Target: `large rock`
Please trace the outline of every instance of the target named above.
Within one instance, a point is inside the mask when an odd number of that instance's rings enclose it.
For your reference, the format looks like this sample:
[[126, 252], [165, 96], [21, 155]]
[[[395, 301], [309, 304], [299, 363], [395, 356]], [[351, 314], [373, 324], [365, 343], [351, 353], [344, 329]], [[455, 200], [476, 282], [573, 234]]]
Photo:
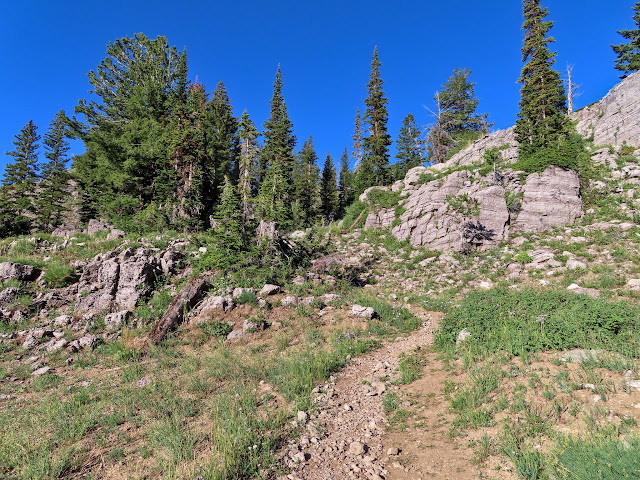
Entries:
[[597, 145], [608, 145], [621, 146], [625, 144], [638, 146], [640, 137], [640, 94], [640, 71], [630, 75], [615, 87], [600, 101], [572, 114], [573, 119], [578, 120], [577, 130], [585, 138], [593, 138], [593, 143]]
[[35, 280], [40, 273], [40, 270], [30, 265], [26, 265], [10, 262], [2, 262], [0, 265], [0, 281], [14, 280], [23, 281], [28, 281]]
[[553, 226], [563, 226], [574, 222], [582, 214], [582, 201], [579, 194], [580, 188], [580, 181], [576, 171], [568, 170], [555, 166], [550, 166], [543, 172], [529, 175], [523, 189], [522, 208], [514, 224], [514, 231], [533, 232], [543, 231]]

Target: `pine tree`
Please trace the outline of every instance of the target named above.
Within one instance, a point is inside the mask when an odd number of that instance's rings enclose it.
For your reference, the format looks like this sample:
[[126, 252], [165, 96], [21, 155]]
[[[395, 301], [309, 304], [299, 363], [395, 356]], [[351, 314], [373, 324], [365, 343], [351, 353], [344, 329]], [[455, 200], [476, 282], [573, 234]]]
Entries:
[[259, 170], [260, 190], [259, 196], [260, 216], [266, 221], [275, 221], [279, 223], [280, 227], [286, 229], [291, 226], [292, 218], [292, 200], [293, 195], [292, 178], [294, 162], [294, 155], [293, 150], [297, 141], [293, 133], [293, 126], [289, 118], [285, 102], [282, 93], [282, 76], [280, 66], [278, 66], [271, 105], [271, 112], [270, 117], [265, 123], [265, 144], [260, 157], [260, 166]]
[[242, 221], [243, 227], [246, 229], [249, 219], [253, 217], [254, 212], [252, 202], [253, 197], [257, 192], [257, 175], [259, 151], [259, 146], [257, 140], [259, 134], [254, 123], [250, 118], [246, 110], [242, 114], [239, 124], [238, 133], [240, 145], [239, 170], [239, 177], [238, 188], [240, 199], [240, 203], [243, 217]]
[[409, 113], [403, 120], [403, 124], [400, 130], [397, 142], [397, 153], [395, 157], [399, 160], [393, 166], [395, 180], [403, 179], [408, 171], [410, 169], [423, 164], [424, 160], [424, 148], [420, 138], [421, 134], [420, 130], [417, 125], [413, 114]]
[[633, 18], [637, 28], [633, 30], [620, 30], [617, 33], [630, 42], [616, 45], [610, 45], [617, 56], [614, 68], [624, 73], [620, 78], [624, 79], [631, 73], [640, 70], [640, 1], [638, 1], [633, 8], [634, 13]]
[[5, 154], [14, 158], [13, 163], [7, 164], [3, 178], [2, 184], [8, 194], [9, 203], [8, 208], [9, 214], [13, 216], [13, 234], [22, 233], [27, 233], [31, 226], [30, 216], [34, 211], [34, 195], [36, 186], [38, 165], [38, 150], [40, 137], [37, 133], [37, 128], [31, 119], [21, 130], [13, 142], [16, 149]]
[[434, 163], [439, 163], [449, 158], [457, 151], [487, 132], [492, 125], [487, 122], [488, 114], [477, 114], [476, 109], [479, 102], [474, 93], [475, 83], [468, 80], [472, 70], [455, 68], [453, 74], [443, 85], [443, 89], [435, 94], [434, 101], [437, 109], [433, 113], [435, 120], [427, 140], [430, 145]]
[[523, 26], [525, 33], [522, 51], [524, 66], [518, 82], [522, 84], [521, 91], [520, 110], [515, 128], [516, 139], [520, 144], [519, 154], [525, 157], [534, 153], [540, 149], [556, 145], [567, 137], [571, 129], [566, 113], [566, 99], [563, 83], [558, 72], [552, 69], [555, 53], [550, 51], [547, 45], [555, 40], [547, 35], [554, 22], [544, 20], [548, 13], [547, 9], [540, 6], [540, 0], [523, 0], [524, 21]]
[[62, 109], [56, 115], [44, 137], [43, 144], [48, 162], [42, 167], [42, 181], [40, 185], [41, 190], [36, 201], [40, 227], [44, 229], [53, 229], [61, 223], [63, 211], [65, 210], [64, 203], [68, 195], [65, 189], [70, 177], [66, 169], [67, 153], [70, 149], [66, 124], [67, 120], [65, 113]]
[[297, 228], [311, 226], [318, 213], [319, 203], [318, 199], [319, 195], [319, 175], [320, 171], [317, 162], [317, 155], [314, 148], [313, 139], [310, 135], [308, 140], [304, 142], [302, 149], [299, 153], [294, 172], [294, 221]]
[[217, 267], [225, 269], [237, 262], [238, 256], [247, 247], [247, 240], [243, 226], [242, 213], [240, 203], [240, 199], [237, 194], [236, 189], [232, 181], [226, 176], [221, 195], [220, 201], [213, 215], [215, 221], [212, 230], [212, 234], [215, 245], [215, 250], [213, 253]]
[[167, 189], [167, 182], [172, 176], [172, 154], [169, 150], [170, 137], [175, 133], [169, 127], [177, 113], [177, 108], [186, 101], [187, 75], [186, 52], [179, 53], [175, 47], [170, 47], [165, 37], [150, 39], [139, 32], [131, 38], [125, 37], [108, 44], [106, 58], [102, 60], [95, 71], [89, 72], [89, 82], [98, 101], [81, 100], [74, 112], [82, 117], [71, 122], [73, 135], [85, 142], [86, 153], [74, 159], [74, 169], [88, 210], [97, 209], [111, 214], [115, 220], [122, 216], [132, 215], [151, 203], [162, 204], [173, 199], [175, 192]]
[[352, 203], [355, 198], [355, 194], [353, 185], [354, 179], [354, 173], [349, 167], [349, 156], [346, 146], [342, 155], [338, 191], [339, 189], [339, 210], [342, 212]]
[[175, 192], [175, 197], [172, 201], [174, 212], [171, 220], [183, 225], [187, 230], [200, 230], [206, 225], [209, 213], [207, 206], [211, 204], [210, 177], [210, 167], [213, 161], [209, 153], [207, 133], [209, 124], [208, 105], [208, 97], [204, 85], [197, 83], [189, 88], [185, 104], [178, 107], [172, 125], [172, 136], [168, 139], [170, 159], [174, 174], [169, 180], [167, 187]]
[[212, 162], [210, 173], [212, 200], [213, 205], [217, 202], [224, 184], [224, 179], [227, 175], [233, 183], [237, 182], [239, 174], [238, 155], [239, 140], [237, 136], [238, 121], [233, 115], [233, 111], [227, 91], [221, 80], [213, 92], [209, 107], [211, 114], [211, 138], [210, 143]]
[[388, 185], [392, 179], [388, 149], [392, 142], [387, 130], [388, 114], [386, 105], [387, 100], [382, 89], [383, 82], [380, 77], [378, 52], [376, 46], [372, 59], [370, 79], [367, 85], [368, 91], [368, 96], [365, 101], [366, 108], [364, 118], [367, 125], [367, 135], [363, 142], [363, 159], [356, 173], [356, 188], [358, 193], [362, 193], [366, 188], [376, 185]]
[[337, 184], [336, 170], [331, 155], [327, 154], [322, 172], [320, 190], [321, 205], [320, 210], [321, 214], [326, 218], [331, 220], [337, 211], [339, 204], [339, 200]]
[[356, 113], [354, 127], [352, 157], [354, 160], [355, 170], [357, 170], [363, 159], [363, 141], [362, 124], [362, 120], [359, 107]]

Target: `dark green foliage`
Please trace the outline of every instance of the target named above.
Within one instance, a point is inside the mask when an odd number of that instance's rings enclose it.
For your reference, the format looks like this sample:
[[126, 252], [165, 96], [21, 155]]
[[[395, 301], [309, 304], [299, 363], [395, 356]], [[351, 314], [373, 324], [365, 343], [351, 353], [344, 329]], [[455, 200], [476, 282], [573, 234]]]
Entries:
[[315, 218], [319, 212], [319, 199], [320, 191], [319, 178], [320, 170], [317, 164], [317, 155], [314, 149], [313, 143], [313, 139], [311, 136], [305, 141], [296, 161], [293, 178], [294, 186], [294, 222], [297, 228], [301, 228], [309, 226], [313, 224]]
[[13, 142], [15, 150], [6, 152], [6, 155], [13, 157], [14, 161], [6, 166], [2, 182], [2, 188], [3, 192], [0, 196], [0, 214], [7, 223], [0, 228], [4, 235], [15, 235], [28, 232], [31, 227], [31, 220], [29, 216], [35, 211], [34, 202], [35, 185], [38, 178], [37, 172], [38, 166], [38, 150], [40, 137], [37, 133], [37, 126], [30, 120], [21, 130]]
[[214, 265], [218, 268], [225, 270], [233, 266], [238, 260], [240, 255], [247, 250], [248, 240], [245, 236], [242, 221], [242, 213], [239, 200], [234, 186], [227, 176], [223, 189], [221, 201], [214, 215], [214, 219], [215, 223], [212, 229], [212, 235], [214, 242], [214, 248], [212, 254], [214, 257]]
[[217, 203], [224, 184], [225, 176], [228, 176], [235, 185], [239, 177], [239, 140], [237, 136], [238, 126], [238, 121], [233, 115], [233, 111], [227, 91], [222, 81], [220, 81], [213, 93], [209, 104], [210, 116], [210, 144], [211, 156], [213, 161], [209, 168], [210, 188], [210, 208]]
[[391, 208], [396, 206], [399, 202], [401, 197], [399, 192], [394, 192], [390, 190], [373, 189], [368, 192], [366, 200], [371, 205], [380, 207], [385, 208]]
[[427, 138], [429, 158], [432, 163], [440, 163], [445, 161], [458, 151], [466, 146], [471, 142], [487, 132], [492, 125], [487, 122], [488, 114], [475, 114], [479, 102], [474, 93], [475, 82], [469, 82], [469, 77], [472, 72], [468, 68], [461, 69], [457, 68], [444, 84], [442, 91], [438, 92], [434, 98], [436, 109], [433, 113], [435, 121], [430, 130]]
[[363, 159], [357, 167], [355, 185], [357, 194], [362, 193], [366, 188], [376, 185], [388, 185], [392, 179], [388, 149], [392, 142], [387, 130], [388, 114], [386, 105], [388, 102], [382, 89], [383, 83], [379, 71], [380, 63], [376, 46], [372, 59], [370, 80], [367, 85], [368, 91], [368, 96], [365, 101], [366, 108], [364, 118], [367, 125], [368, 134], [363, 139]]
[[271, 116], [265, 123], [265, 144], [260, 156], [260, 163], [259, 174], [260, 188], [258, 202], [259, 216], [266, 221], [277, 221], [281, 228], [287, 229], [291, 226], [292, 218], [293, 185], [292, 178], [294, 162], [293, 150], [297, 141], [293, 133], [293, 125], [289, 118], [285, 102], [282, 93], [282, 77], [280, 66], [278, 66], [271, 105]]
[[505, 351], [514, 355], [525, 355], [530, 352], [549, 350], [566, 350], [574, 348], [601, 348], [636, 357], [640, 355], [640, 344], [635, 333], [640, 325], [640, 308], [625, 302], [610, 302], [564, 291], [541, 291], [530, 289], [515, 291], [504, 288], [473, 292], [464, 299], [457, 308], [452, 310], [444, 317], [436, 341], [441, 348], [454, 345], [457, 334], [465, 327], [473, 336], [464, 343], [465, 347], [483, 354]]
[[528, 173], [541, 172], [551, 165], [556, 165], [561, 167], [575, 170], [581, 173], [581, 179], [585, 180], [589, 175], [589, 171], [591, 163], [589, 153], [585, 148], [584, 141], [580, 135], [575, 132], [567, 136], [567, 141], [559, 142], [553, 145], [539, 149], [528, 155], [520, 155], [517, 162], [513, 166], [514, 170], [520, 170]]
[[610, 440], [604, 440], [588, 441], [572, 439], [561, 439], [556, 455], [558, 463], [553, 465], [553, 472], [558, 480], [616, 480], [630, 478], [640, 478], [640, 461], [638, 454], [640, 443], [636, 438], [625, 442], [616, 439]]
[[525, 63], [518, 81], [522, 85], [521, 92], [520, 109], [515, 127], [516, 139], [520, 143], [519, 154], [526, 157], [535, 153], [542, 148], [548, 148], [564, 140], [572, 129], [566, 114], [566, 98], [563, 83], [558, 72], [552, 69], [555, 62], [555, 52], [549, 51], [548, 44], [556, 40], [547, 35], [554, 23], [544, 20], [548, 13], [547, 9], [540, 6], [540, 0], [523, 0], [524, 21], [523, 26], [525, 33], [522, 51], [522, 58]]
[[403, 120], [403, 124], [400, 130], [397, 142], [397, 153], [395, 157], [399, 160], [393, 165], [394, 179], [399, 180], [404, 178], [409, 169], [423, 164], [424, 160], [424, 147], [421, 138], [421, 132], [417, 125], [413, 114], [409, 113]]
[[356, 114], [354, 125], [353, 143], [352, 156], [354, 160], [355, 170], [356, 170], [362, 161], [364, 153], [363, 148], [363, 143], [362, 120], [360, 110], [358, 107]]
[[356, 200], [346, 208], [342, 221], [342, 227], [346, 229], [359, 228], [363, 224], [366, 219], [366, 213], [368, 209], [367, 204], [359, 201], [360, 200]]
[[347, 148], [345, 147], [341, 160], [340, 174], [338, 186], [339, 196], [339, 208], [340, 212], [344, 212], [347, 206], [351, 204], [355, 198], [355, 193], [353, 184], [354, 182], [354, 173], [349, 167], [349, 158]]
[[46, 157], [48, 161], [42, 168], [42, 181], [40, 185], [41, 190], [36, 201], [38, 222], [41, 229], [53, 229], [62, 222], [62, 216], [65, 209], [64, 203], [68, 196], [66, 189], [70, 176], [66, 169], [68, 159], [66, 155], [70, 148], [67, 139], [68, 134], [66, 125], [67, 117], [62, 109], [56, 115], [45, 135], [43, 143]]
[[614, 68], [622, 72], [621, 78], [625, 78], [631, 73], [640, 70], [640, 0], [633, 8], [634, 13], [633, 18], [637, 28], [633, 30], [621, 30], [616, 32], [629, 42], [617, 45], [612, 45], [612, 49], [617, 56]]
[[255, 125], [245, 110], [242, 115], [239, 123], [238, 134], [240, 144], [239, 173], [238, 189], [239, 193], [243, 218], [243, 225], [247, 225], [249, 221], [253, 216], [253, 197], [257, 192], [257, 180], [258, 168], [259, 146], [257, 140], [259, 136]]
[[322, 172], [320, 188], [320, 202], [321, 200], [320, 213], [326, 218], [332, 218], [337, 211], [339, 203], [339, 198], [337, 186], [336, 170], [330, 154], [327, 154]]
[[214, 336], [220, 338], [226, 338], [229, 333], [233, 330], [233, 327], [227, 323], [223, 322], [213, 321], [211, 322], [207, 322], [200, 325], [201, 330], [208, 335]]
[[71, 124], [74, 135], [84, 141], [87, 151], [73, 161], [81, 190], [86, 215], [94, 214], [96, 210], [103, 210], [112, 215], [130, 215], [152, 202], [163, 202], [173, 199], [175, 176], [170, 160], [169, 142], [175, 131], [167, 127], [180, 104], [186, 101], [187, 70], [186, 55], [169, 46], [166, 38], [158, 36], [154, 41], [139, 33], [132, 38], [126, 37], [108, 44], [107, 56], [88, 77], [98, 101], [81, 100], [74, 113], [84, 115], [84, 121], [74, 119]]

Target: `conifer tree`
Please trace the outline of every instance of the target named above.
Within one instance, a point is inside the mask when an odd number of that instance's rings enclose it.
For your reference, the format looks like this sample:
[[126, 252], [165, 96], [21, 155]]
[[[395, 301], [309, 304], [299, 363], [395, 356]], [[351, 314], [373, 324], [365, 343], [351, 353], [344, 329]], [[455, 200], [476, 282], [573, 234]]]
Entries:
[[48, 162], [42, 167], [42, 181], [40, 185], [41, 190], [36, 201], [38, 213], [38, 221], [42, 229], [53, 229], [61, 223], [65, 200], [68, 195], [65, 190], [70, 175], [66, 172], [67, 154], [70, 148], [68, 140], [65, 111], [61, 110], [56, 115], [44, 137], [43, 144]]
[[378, 52], [376, 47], [372, 58], [370, 79], [367, 85], [368, 91], [368, 96], [365, 100], [366, 109], [364, 117], [367, 127], [367, 135], [364, 139], [363, 144], [364, 149], [362, 162], [356, 173], [356, 188], [358, 193], [362, 193], [366, 188], [376, 185], [388, 185], [392, 179], [388, 149], [392, 142], [387, 130], [388, 114], [386, 105], [387, 101], [382, 90], [383, 82], [380, 77]]
[[34, 197], [36, 182], [38, 178], [37, 172], [38, 166], [38, 150], [40, 137], [37, 133], [37, 128], [31, 119], [21, 130], [13, 142], [16, 149], [5, 154], [14, 158], [13, 163], [7, 164], [3, 178], [2, 185], [7, 193], [9, 215], [13, 216], [13, 234], [22, 233], [27, 233], [31, 227], [31, 220], [29, 215], [34, 212]]
[[566, 114], [566, 99], [563, 83], [558, 72], [552, 69], [555, 53], [550, 51], [547, 45], [555, 40], [547, 35], [554, 22], [544, 20], [548, 13], [546, 8], [541, 7], [540, 0], [523, 0], [524, 23], [522, 28], [525, 32], [522, 53], [524, 65], [519, 81], [522, 85], [521, 90], [520, 110], [515, 128], [516, 139], [520, 144], [519, 154], [525, 157], [534, 153], [540, 149], [556, 145], [567, 137], [571, 128]]
[[243, 226], [241, 206], [240, 205], [240, 199], [237, 194], [235, 186], [228, 177], [225, 177], [220, 201], [213, 215], [215, 221], [212, 230], [212, 235], [216, 246], [215, 259], [218, 268], [227, 268], [233, 265], [237, 260], [239, 254], [246, 248], [247, 240]]
[[260, 217], [266, 221], [275, 221], [279, 223], [280, 227], [286, 229], [291, 226], [292, 218], [292, 205], [293, 196], [292, 177], [294, 161], [293, 150], [297, 141], [293, 133], [293, 125], [289, 118], [285, 102], [282, 93], [282, 76], [280, 66], [278, 66], [271, 105], [271, 112], [270, 117], [265, 123], [265, 143], [260, 156], [260, 167], [259, 171], [260, 189], [259, 195]]
[[612, 45], [612, 49], [617, 56], [614, 68], [624, 73], [620, 78], [624, 79], [631, 73], [640, 70], [640, 1], [638, 1], [633, 8], [634, 13], [633, 18], [637, 28], [630, 30], [620, 30], [617, 33], [630, 42], [624, 44]]
[[223, 187], [225, 175], [233, 182], [237, 182], [239, 174], [238, 155], [239, 141], [237, 135], [238, 121], [233, 115], [233, 109], [225, 86], [221, 80], [213, 92], [209, 107], [211, 114], [211, 138], [210, 143], [212, 162], [210, 175], [211, 181], [212, 203], [216, 203]]
[[337, 211], [339, 204], [339, 200], [337, 184], [336, 170], [331, 155], [328, 153], [325, 160], [321, 178], [320, 194], [321, 204], [320, 211], [323, 216], [328, 219], [332, 219], [333, 216]]
[[318, 212], [319, 204], [318, 200], [319, 194], [319, 175], [320, 171], [317, 162], [317, 155], [314, 148], [313, 139], [310, 135], [308, 140], [304, 142], [302, 149], [299, 153], [294, 172], [294, 196], [295, 212], [294, 219], [296, 227], [311, 226]]
[[403, 124], [400, 130], [397, 142], [397, 153], [395, 157], [399, 160], [393, 166], [395, 180], [400, 180], [404, 178], [409, 169], [423, 164], [424, 160], [424, 149], [423, 144], [420, 138], [421, 134], [420, 130], [417, 125], [413, 114], [409, 113], [403, 120]]
[[169, 149], [171, 157], [171, 164], [176, 175], [172, 179], [173, 185], [167, 187], [175, 191], [174, 210], [172, 221], [180, 223], [188, 230], [198, 230], [205, 226], [209, 212], [207, 206], [211, 204], [210, 179], [210, 166], [213, 162], [209, 152], [207, 134], [209, 118], [207, 110], [208, 106], [208, 97], [204, 85], [197, 83], [190, 87], [187, 95], [186, 104], [179, 106], [173, 121], [172, 135], [169, 139]]
[[250, 118], [245, 109], [240, 119], [239, 124], [238, 135], [240, 144], [239, 171], [239, 177], [238, 188], [240, 200], [240, 204], [243, 217], [242, 223], [245, 230], [250, 218], [254, 215], [252, 201], [253, 197], [256, 193], [257, 184], [256, 181], [258, 165], [259, 147], [257, 140], [259, 134], [254, 123]]
[[362, 124], [362, 120], [360, 110], [358, 107], [356, 114], [354, 125], [354, 127], [352, 157], [354, 159], [355, 171], [361, 163], [363, 158], [363, 141]]
[[355, 195], [353, 186], [354, 178], [354, 173], [349, 167], [349, 156], [346, 146], [341, 158], [341, 164], [339, 182], [338, 191], [339, 189], [339, 210], [342, 211], [354, 201]]
[[428, 135], [426, 140], [428, 157], [430, 163], [441, 163], [447, 160], [447, 153], [454, 147], [454, 142], [448, 132], [444, 111], [441, 106], [440, 92], [436, 92], [434, 99], [436, 104], [436, 110], [431, 113], [434, 119], [434, 123], [430, 126]]

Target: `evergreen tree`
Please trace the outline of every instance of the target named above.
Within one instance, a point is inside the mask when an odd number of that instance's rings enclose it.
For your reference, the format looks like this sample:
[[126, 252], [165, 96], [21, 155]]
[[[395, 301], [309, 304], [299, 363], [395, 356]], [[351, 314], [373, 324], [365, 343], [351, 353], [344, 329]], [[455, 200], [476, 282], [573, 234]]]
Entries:
[[173, 199], [175, 192], [167, 190], [167, 179], [172, 177], [172, 155], [169, 151], [169, 137], [175, 133], [168, 127], [176, 115], [178, 106], [186, 101], [187, 73], [186, 51], [181, 53], [169, 45], [166, 38], [160, 36], [153, 40], [138, 32], [132, 38], [126, 37], [110, 43], [107, 48], [107, 56], [89, 76], [92, 92], [98, 97], [98, 101], [81, 100], [75, 110], [83, 119], [74, 119], [71, 124], [74, 136], [84, 140], [86, 153], [74, 159], [74, 167], [83, 196], [90, 209], [100, 208], [115, 216], [131, 215], [152, 202], [162, 203]]
[[44, 137], [43, 144], [48, 162], [42, 167], [42, 181], [40, 185], [40, 190], [37, 200], [38, 221], [42, 229], [52, 229], [61, 224], [63, 213], [65, 209], [64, 204], [68, 194], [65, 190], [70, 177], [66, 169], [66, 164], [68, 160], [67, 153], [70, 149], [67, 135], [66, 116], [62, 109], [56, 115]]
[[243, 216], [242, 223], [245, 230], [249, 220], [253, 215], [252, 197], [256, 194], [257, 183], [256, 182], [258, 165], [259, 147], [257, 140], [259, 134], [254, 123], [250, 118], [245, 109], [240, 119], [238, 133], [240, 145], [239, 170], [239, 177], [238, 188], [240, 199], [241, 210]]
[[363, 144], [362, 121], [360, 111], [358, 107], [356, 114], [354, 127], [353, 142], [352, 158], [354, 159], [355, 170], [357, 170], [363, 159]]
[[297, 227], [304, 227], [312, 225], [314, 220], [318, 213], [319, 179], [320, 170], [317, 164], [317, 156], [313, 144], [313, 139], [310, 135], [308, 140], [304, 142], [302, 149], [299, 153], [294, 172], [294, 199], [295, 209], [294, 221]]
[[476, 114], [476, 109], [479, 102], [474, 93], [475, 82], [469, 82], [470, 70], [466, 68], [462, 69], [457, 68], [443, 85], [443, 89], [436, 93], [434, 100], [436, 104], [436, 109], [433, 113], [435, 120], [427, 140], [431, 147], [430, 151], [433, 155], [433, 163], [439, 163], [451, 157], [452, 154], [487, 132], [492, 125], [487, 122], [488, 114]]
[[637, 28], [633, 30], [620, 30], [617, 33], [630, 42], [617, 45], [612, 45], [612, 49], [617, 56], [614, 68], [624, 73], [620, 78], [624, 79], [631, 73], [640, 70], [640, 1], [638, 1], [633, 8], [634, 13], [633, 18]]
[[228, 176], [233, 183], [237, 182], [239, 174], [238, 158], [239, 154], [239, 140], [237, 136], [238, 121], [233, 115], [233, 111], [227, 91], [222, 81], [220, 81], [213, 93], [209, 108], [211, 112], [211, 138], [210, 143], [212, 162], [209, 175], [210, 180], [211, 200], [212, 205], [216, 203], [223, 187], [225, 176]]
[[388, 149], [392, 142], [387, 130], [388, 113], [386, 105], [387, 100], [382, 89], [383, 82], [380, 77], [378, 52], [376, 46], [372, 59], [370, 79], [367, 86], [368, 90], [368, 96], [365, 101], [366, 108], [364, 118], [367, 125], [367, 135], [363, 142], [363, 159], [356, 173], [356, 188], [358, 193], [362, 193], [366, 188], [376, 185], [388, 185], [392, 179], [389, 161]]
[[563, 83], [558, 72], [552, 69], [555, 53], [550, 51], [547, 45], [555, 40], [547, 35], [554, 22], [544, 20], [548, 13], [547, 9], [540, 6], [540, 0], [523, 0], [524, 23], [522, 28], [525, 32], [522, 51], [524, 66], [518, 82], [522, 84], [521, 91], [520, 110], [515, 128], [516, 138], [520, 145], [519, 154], [525, 157], [534, 153], [540, 149], [556, 145], [567, 137], [571, 129], [566, 113], [566, 99]]
[[420, 138], [421, 134], [420, 130], [417, 125], [413, 114], [409, 113], [403, 120], [403, 124], [400, 130], [397, 142], [397, 153], [395, 157], [399, 160], [393, 166], [395, 180], [403, 179], [408, 171], [410, 169], [423, 164], [424, 160], [424, 148]]
[[341, 163], [339, 183], [338, 190], [339, 188], [339, 210], [343, 211], [355, 200], [355, 194], [353, 185], [354, 179], [354, 174], [349, 167], [349, 156], [346, 146], [341, 158]]
[[37, 133], [37, 128], [31, 119], [21, 130], [13, 142], [16, 149], [5, 154], [14, 158], [13, 163], [7, 164], [3, 178], [2, 185], [6, 189], [5, 206], [9, 215], [13, 216], [11, 234], [26, 233], [31, 229], [31, 216], [34, 211], [34, 197], [37, 178], [39, 141], [40, 137]]
[[189, 88], [185, 104], [177, 107], [172, 126], [172, 135], [168, 140], [171, 165], [174, 176], [166, 178], [168, 189], [175, 191], [175, 198], [171, 201], [174, 210], [171, 220], [182, 225], [188, 230], [199, 230], [205, 226], [208, 218], [209, 211], [207, 206], [211, 204], [210, 179], [209, 174], [210, 166], [213, 162], [209, 153], [207, 134], [209, 120], [208, 115], [208, 97], [204, 85], [196, 83]]
[[239, 254], [246, 249], [247, 244], [247, 240], [243, 226], [242, 213], [240, 203], [240, 199], [236, 193], [236, 189], [232, 181], [227, 176], [224, 181], [220, 202], [213, 215], [215, 221], [212, 230], [215, 246], [214, 257], [217, 268], [228, 268], [237, 262]]
[[320, 197], [321, 201], [320, 212], [326, 218], [331, 220], [337, 211], [339, 204], [339, 200], [337, 184], [336, 170], [331, 155], [327, 154], [322, 172], [320, 190]]
[[293, 150], [297, 141], [293, 133], [293, 126], [289, 118], [285, 102], [282, 93], [282, 76], [280, 66], [278, 66], [271, 105], [271, 112], [270, 117], [265, 123], [265, 144], [261, 152], [259, 173], [260, 187], [259, 199], [260, 217], [266, 221], [275, 221], [279, 223], [280, 227], [286, 229], [291, 226], [293, 192], [292, 179], [294, 160]]

